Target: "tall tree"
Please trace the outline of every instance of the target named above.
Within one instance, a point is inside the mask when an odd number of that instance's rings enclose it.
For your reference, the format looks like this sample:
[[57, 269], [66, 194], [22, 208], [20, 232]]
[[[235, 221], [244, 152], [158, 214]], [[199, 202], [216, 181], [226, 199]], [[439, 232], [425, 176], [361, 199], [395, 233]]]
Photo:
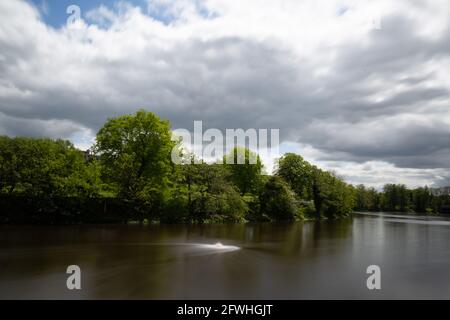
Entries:
[[98, 133], [95, 149], [99, 155], [104, 167], [107, 178], [117, 186], [119, 194], [123, 197], [133, 199], [143, 198], [152, 202], [152, 198], [159, 198], [164, 191], [170, 174], [172, 172], [171, 151], [175, 144], [171, 139], [171, 135], [169, 122], [162, 120], [153, 113], [142, 110], [133, 115], [126, 115], [108, 120]]
[[312, 177], [313, 171], [312, 166], [299, 155], [292, 153], [287, 153], [281, 157], [278, 161], [278, 165], [276, 170], [276, 174], [283, 178], [290, 186], [293, 191], [302, 199], [311, 199], [312, 195]]

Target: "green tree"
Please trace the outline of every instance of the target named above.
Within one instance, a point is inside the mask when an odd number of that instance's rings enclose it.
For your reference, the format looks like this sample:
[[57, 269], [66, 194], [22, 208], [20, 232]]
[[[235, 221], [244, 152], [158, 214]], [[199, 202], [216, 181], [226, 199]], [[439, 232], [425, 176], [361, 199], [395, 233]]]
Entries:
[[229, 179], [233, 184], [237, 186], [241, 194], [243, 195], [247, 193], [257, 193], [261, 184], [261, 175], [263, 167], [260, 157], [248, 149], [236, 147], [229, 154], [224, 157], [224, 163], [229, 172]]
[[367, 206], [368, 204], [367, 210], [370, 211], [380, 211], [380, 194], [375, 188], [371, 187], [371, 188], [366, 189], [367, 197]]
[[[199, 222], [211, 221], [234, 222], [243, 221], [248, 210], [247, 206], [240, 195], [237, 188], [229, 182], [228, 177], [229, 173], [223, 165], [217, 164], [208, 164], [203, 162], [198, 164], [181, 165], [178, 170], [179, 181], [176, 185], [177, 191], [178, 202], [183, 204], [181, 211], [186, 213], [188, 221]], [[171, 215], [178, 214], [174, 211]]]
[[95, 149], [99, 156], [104, 169], [104, 173], [108, 180], [116, 185], [119, 196], [127, 199], [138, 200], [151, 206], [155, 207], [161, 203], [166, 195], [169, 178], [172, 172], [171, 151], [175, 144], [171, 139], [170, 123], [162, 120], [153, 113], [141, 110], [133, 115], [126, 115], [108, 120], [98, 133]]
[[368, 193], [365, 186], [361, 184], [357, 186], [356, 185], [355, 202], [355, 207], [357, 210], [364, 211], [368, 211], [369, 209], [369, 204]]
[[278, 165], [276, 170], [276, 174], [283, 178], [289, 185], [294, 192], [302, 199], [311, 199], [312, 195], [312, 178], [313, 170], [311, 165], [300, 156], [296, 154], [292, 153], [287, 153], [281, 157], [278, 161]]
[[74, 169], [73, 173], [66, 177], [60, 179], [61, 184], [60, 194], [69, 197], [82, 197], [89, 198], [100, 197], [106, 188], [101, 178], [101, 165], [97, 160], [93, 159], [86, 162], [81, 158], [78, 159], [82, 161], [77, 161], [73, 169]]
[[328, 218], [333, 218], [346, 216], [352, 212], [355, 205], [355, 189], [330, 173], [314, 167], [313, 170], [313, 182], [312, 189], [317, 218], [324, 216]]
[[61, 140], [39, 139], [17, 137], [17, 138], [0, 137], [0, 175], [1, 191], [10, 193], [17, 192], [32, 196], [39, 196], [50, 197], [54, 196], [67, 197], [92, 197], [99, 194], [101, 187], [98, 166], [93, 162], [87, 164], [83, 153], [76, 149], [70, 142]]
[[296, 201], [294, 192], [290, 189], [289, 185], [281, 178], [276, 176], [271, 176], [265, 184], [260, 196], [260, 206], [261, 214], [265, 215], [273, 220], [280, 221], [291, 221], [302, 217], [300, 215], [300, 211]]
[[397, 212], [407, 212], [410, 208], [410, 192], [405, 185], [391, 184], [385, 184], [383, 191], [383, 210]]

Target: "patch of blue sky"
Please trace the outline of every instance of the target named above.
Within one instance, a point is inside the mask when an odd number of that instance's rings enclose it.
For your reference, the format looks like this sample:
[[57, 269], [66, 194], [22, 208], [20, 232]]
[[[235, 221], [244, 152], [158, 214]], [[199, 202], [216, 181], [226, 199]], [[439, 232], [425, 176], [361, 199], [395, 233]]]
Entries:
[[[168, 25], [175, 21], [179, 20], [179, 13], [175, 7], [173, 7], [173, 3], [164, 4], [162, 3], [157, 3], [150, 1], [147, 12], [148, 15], [166, 25]], [[218, 16], [206, 8], [202, 1], [196, 0], [192, 0], [191, 3], [195, 9], [196, 13], [201, 17], [205, 19], [213, 19]]]
[[[46, 24], [55, 28], [59, 28], [65, 25], [70, 14], [67, 13], [67, 8], [71, 5], [75, 5], [79, 7], [81, 12], [81, 17], [88, 22], [90, 22], [87, 14], [93, 10], [102, 6], [113, 12], [117, 12], [117, 4], [121, 2], [126, 3], [141, 9], [141, 12], [166, 25], [170, 24], [178, 19], [175, 13], [171, 10], [169, 6], [158, 2], [154, 2], [147, 0], [26, 0], [38, 9], [41, 15], [42, 19]], [[206, 19], [212, 19], [216, 17], [216, 15], [208, 10], [199, 0], [192, 0], [198, 15]]]
[[341, 16], [345, 15], [345, 14], [350, 8], [348, 6], [342, 5], [338, 7], [337, 12], [337, 16]]

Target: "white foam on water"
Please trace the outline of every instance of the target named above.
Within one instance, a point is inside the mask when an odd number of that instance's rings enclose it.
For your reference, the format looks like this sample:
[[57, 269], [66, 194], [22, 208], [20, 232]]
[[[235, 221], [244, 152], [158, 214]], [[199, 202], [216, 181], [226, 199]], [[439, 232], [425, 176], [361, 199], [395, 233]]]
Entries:
[[235, 251], [240, 249], [240, 247], [231, 245], [223, 245], [222, 243], [218, 242], [219, 243], [211, 244], [192, 244], [194, 245], [201, 248], [207, 249], [214, 250], [218, 252], [228, 252]]
[[194, 255], [200, 255], [230, 252], [240, 250], [241, 248], [237, 246], [231, 245], [225, 245], [220, 242], [214, 244], [196, 243], [191, 243], [188, 242], [184, 243], [128, 243], [126, 244], [122, 243], [118, 245], [131, 245], [142, 246], [165, 247], [178, 247], [185, 248], [187, 254]]

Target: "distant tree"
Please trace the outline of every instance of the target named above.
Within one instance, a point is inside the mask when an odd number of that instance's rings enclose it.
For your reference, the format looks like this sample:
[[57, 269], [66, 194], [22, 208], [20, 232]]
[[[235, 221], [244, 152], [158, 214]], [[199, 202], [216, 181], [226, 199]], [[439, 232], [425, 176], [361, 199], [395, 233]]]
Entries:
[[385, 184], [383, 191], [383, 198], [382, 202], [383, 210], [397, 212], [407, 212], [410, 208], [410, 193], [405, 185], [389, 184]]
[[369, 210], [369, 206], [368, 193], [365, 186], [361, 184], [357, 186], [356, 185], [355, 194], [355, 207], [357, 210], [364, 211]]
[[380, 194], [375, 188], [371, 187], [366, 190], [367, 196], [367, 202], [368, 200], [367, 206], [368, 204], [367, 210], [370, 211], [380, 211]]
[[355, 187], [355, 209], [362, 211], [380, 211], [380, 194], [374, 187], [368, 188], [361, 184]]
[[432, 203], [433, 197], [428, 187], [420, 187], [410, 191], [411, 193], [411, 197], [412, 207], [415, 212], [423, 212], [421, 213], [433, 212]]

